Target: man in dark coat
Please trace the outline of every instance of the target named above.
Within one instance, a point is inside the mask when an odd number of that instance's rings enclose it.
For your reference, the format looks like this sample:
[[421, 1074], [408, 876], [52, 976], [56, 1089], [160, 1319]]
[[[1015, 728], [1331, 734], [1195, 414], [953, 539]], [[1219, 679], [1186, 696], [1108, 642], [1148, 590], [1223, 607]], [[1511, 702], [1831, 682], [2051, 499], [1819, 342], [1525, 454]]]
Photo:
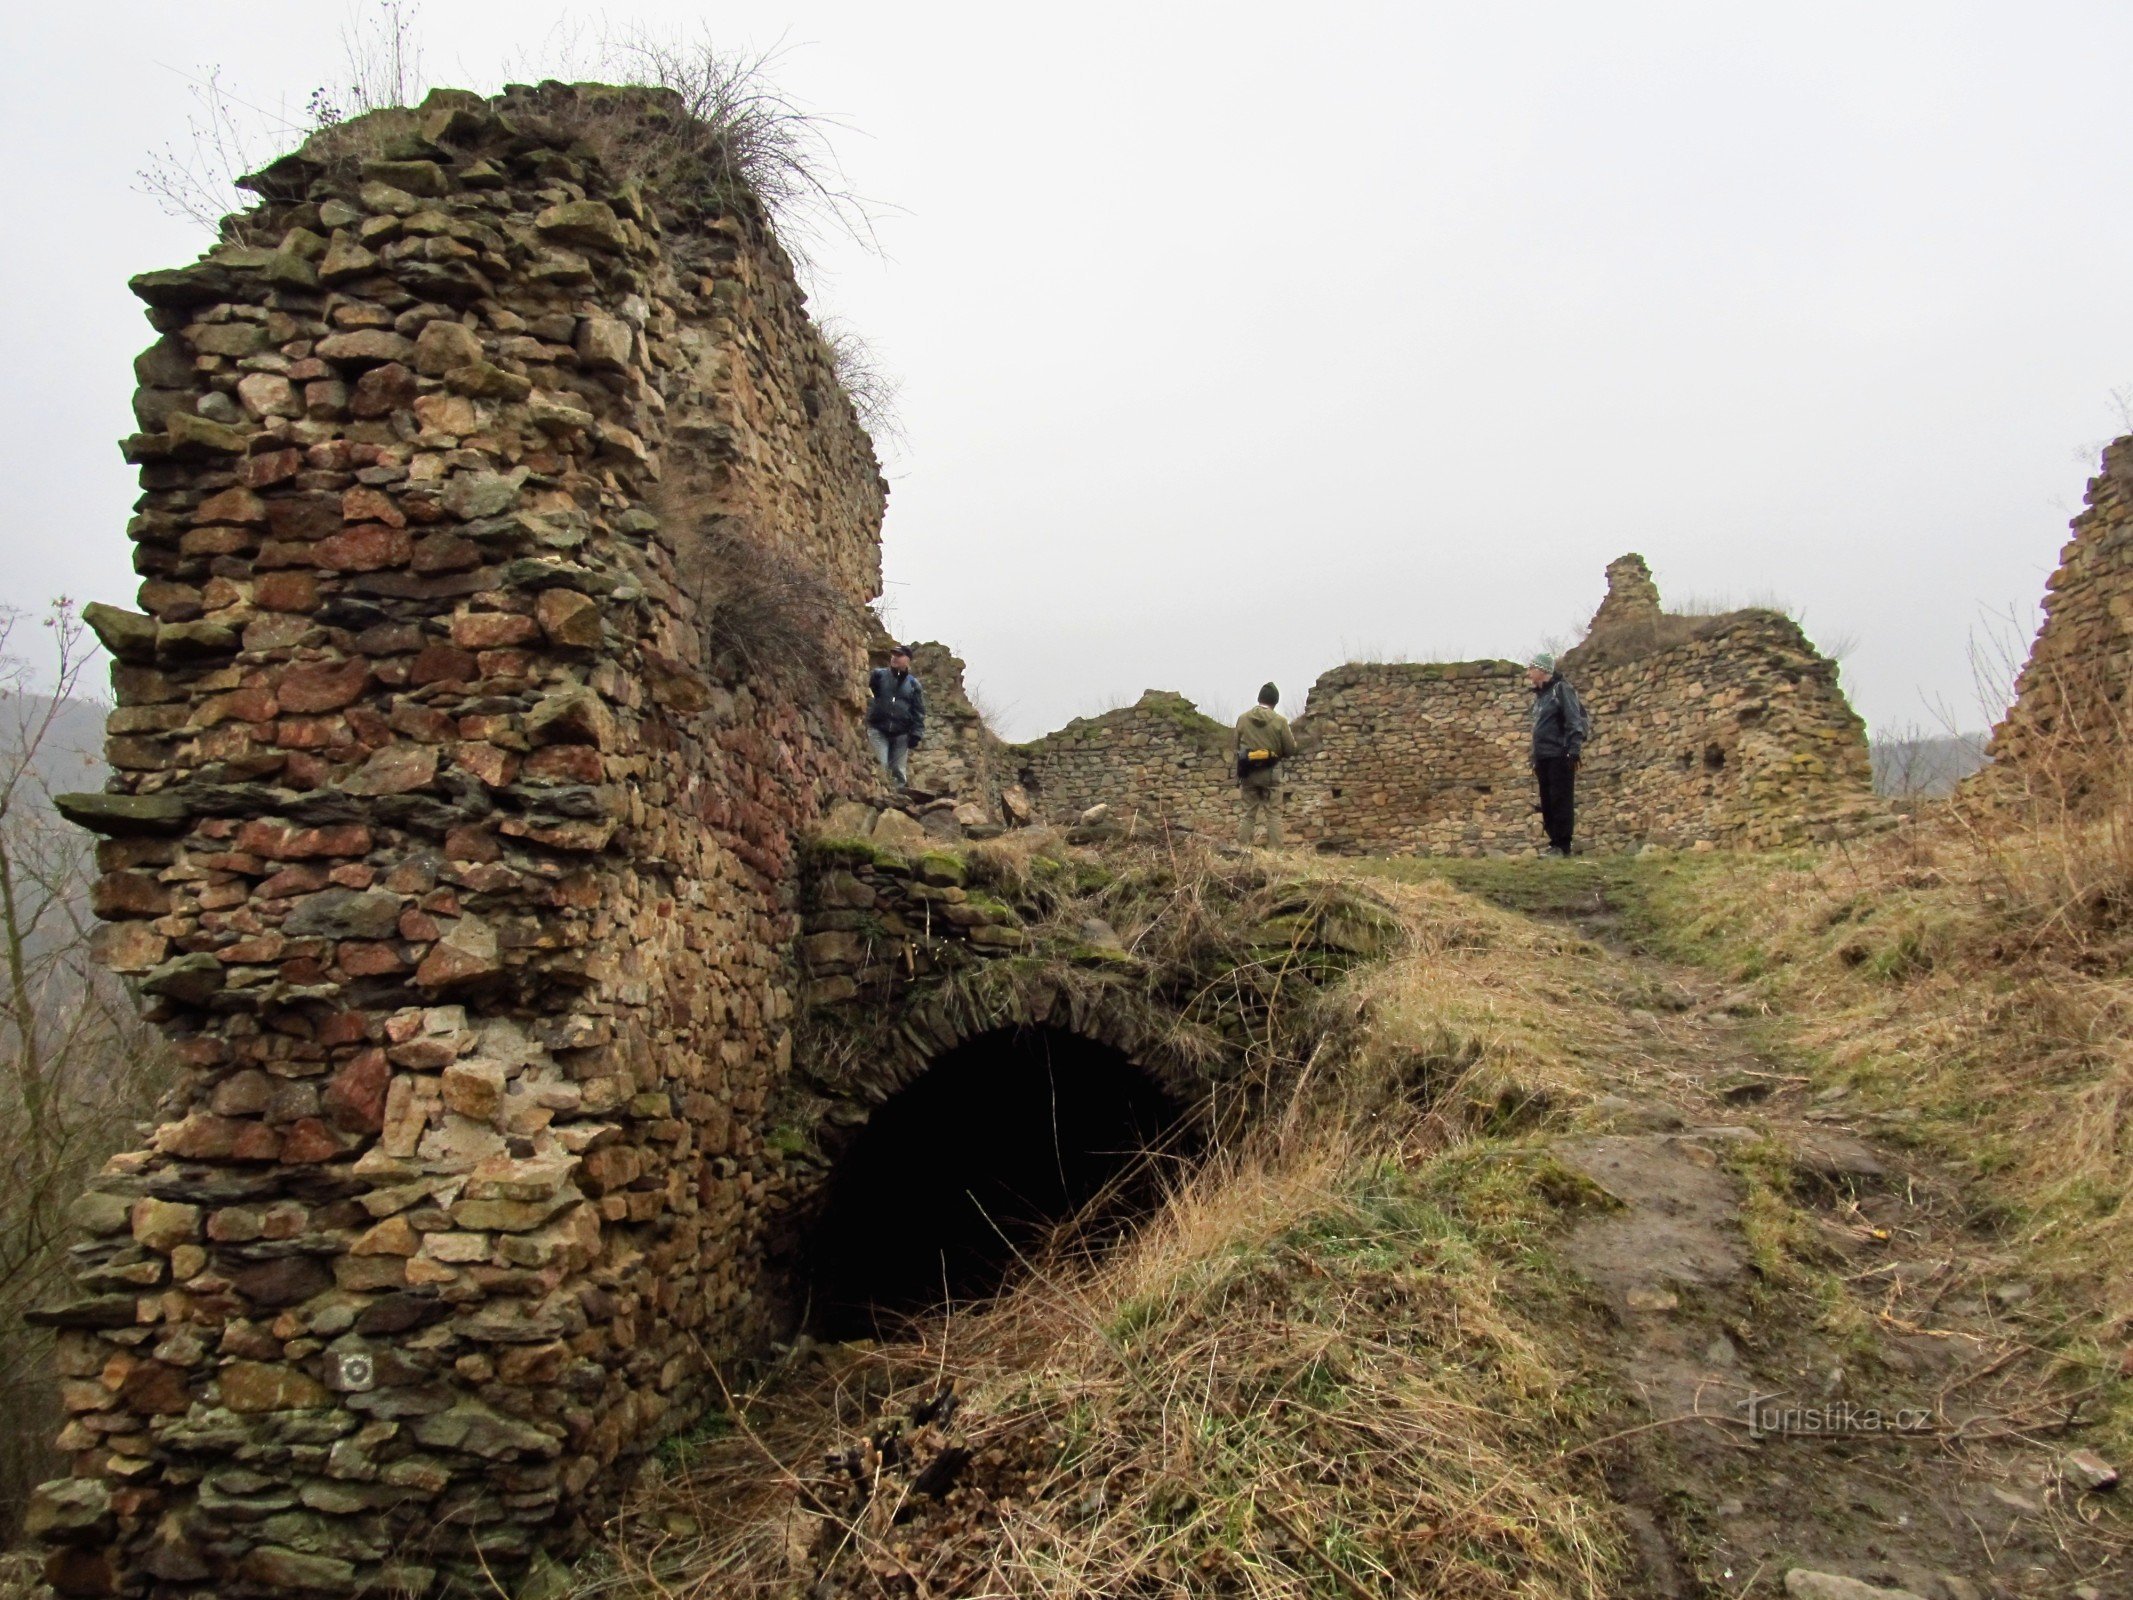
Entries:
[[1538, 785], [1541, 815], [1551, 854], [1568, 857], [1572, 852], [1575, 808], [1575, 778], [1590, 723], [1573, 687], [1556, 668], [1553, 657], [1540, 654], [1528, 665], [1527, 680], [1534, 697], [1531, 715], [1531, 758]]
[[911, 670], [911, 651], [900, 643], [892, 648], [888, 667], [871, 669], [868, 685], [870, 698], [866, 719], [869, 742], [885, 774], [899, 791], [908, 785], [909, 753], [919, 747], [924, 736], [925, 708], [923, 688]]

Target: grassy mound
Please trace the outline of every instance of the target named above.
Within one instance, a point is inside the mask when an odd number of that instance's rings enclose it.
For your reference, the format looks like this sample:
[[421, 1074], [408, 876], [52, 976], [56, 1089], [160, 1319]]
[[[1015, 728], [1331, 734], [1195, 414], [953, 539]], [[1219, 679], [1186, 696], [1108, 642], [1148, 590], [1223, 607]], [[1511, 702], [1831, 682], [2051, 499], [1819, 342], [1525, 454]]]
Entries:
[[[1579, 1352], [1597, 1316], [1546, 1247], [1565, 1220], [1605, 1198], [1553, 1160], [1528, 1131], [1588, 1094], [1589, 1053], [1612, 1046], [1622, 1022], [1597, 952], [1574, 933], [1493, 908], [1440, 881], [1408, 882], [1298, 864], [1294, 899], [1366, 893], [1401, 924], [1389, 955], [1357, 964], [1323, 999], [1318, 1046], [1259, 1126], [1177, 1179], [1161, 1212], [1125, 1244], [1092, 1259], [1067, 1227], [1006, 1295], [976, 1311], [917, 1322], [902, 1341], [800, 1346], [695, 1437], [674, 1443], [571, 1592], [585, 1596], [1371, 1594], [1562, 1597], [1608, 1594], [1626, 1558], [1602, 1480], [1611, 1401]], [[1127, 944], [1146, 949], [1165, 935], [1135, 923], [1112, 903]], [[1208, 900], [1191, 894], [1178, 913], [1196, 919]]]

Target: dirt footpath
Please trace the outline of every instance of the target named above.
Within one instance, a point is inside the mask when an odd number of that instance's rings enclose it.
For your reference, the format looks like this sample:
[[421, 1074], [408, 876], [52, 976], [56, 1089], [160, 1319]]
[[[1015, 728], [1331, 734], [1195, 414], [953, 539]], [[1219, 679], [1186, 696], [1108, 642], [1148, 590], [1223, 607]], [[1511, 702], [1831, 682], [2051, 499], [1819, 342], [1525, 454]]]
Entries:
[[1564, 1251], [1611, 1313], [1605, 1360], [1632, 1401], [1610, 1461], [1610, 1481], [1632, 1524], [1647, 1596], [1793, 1595], [1832, 1600], [2127, 1596], [2126, 1531], [2110, 1464], [2083, 1448], [2083, 1397], [2053, 1379], [2041, 1342], [2052, 1316], [1958, 1184], [1904, 1154], [1887, 1129], [1757, 1048], [1772, 1031], [1707, 977], [1629, 950], [1602, 892], [1526, 911], [1570, 917], [1628, 968], [1624, 992], [1660, 998], [1632, 1015], [1640, 1045], [1555, 1154], [1613, 1199], [1570, 1232]]

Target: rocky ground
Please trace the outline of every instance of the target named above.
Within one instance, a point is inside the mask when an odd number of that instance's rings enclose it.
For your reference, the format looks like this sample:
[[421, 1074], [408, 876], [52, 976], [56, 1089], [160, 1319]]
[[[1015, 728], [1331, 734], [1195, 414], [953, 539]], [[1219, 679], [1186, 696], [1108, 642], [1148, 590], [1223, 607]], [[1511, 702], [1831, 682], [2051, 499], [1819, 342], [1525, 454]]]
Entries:
[[1565, 873], [1557, 886], [1514, 877], [1508, 898], [1533, 914], [1571, 919], [1634, 973], [1623, 992], [1648, 998], [1630, 1011], [1642, 1048], [1615, 1063], [1615, 1083], [1580, 1118], [1595, 1125], [1558, 1140], [1558, 1155], [1620, 1204], [1577, 1223], [1561, 1242], [1565, 1257], [1605, 1299], [1613, 1331], [1596, 1351], [1642, 1415], [1628, 1419], [1610, 1477], [1633, 1534], [1644, 1596], [1795, 1594], [1813, 1600], [1977, 1600], [1986, 1596], [2059, 1595], [2089, 1600], [2124, 1594], [2125, 1519], [2115, 1504], [2116, 1467], [2084, 1443], [2085, 1396], [2056, 1379], [2046, 1350], [2055, 1313], [2013, 1264], [2015, 1246], [1957, 1181], [1906, 1151], [1899, 1117], [1861, 1115], [1776, 1053], [1782, 1031], [1742, 994], [1632, 948], [1608, 876]]

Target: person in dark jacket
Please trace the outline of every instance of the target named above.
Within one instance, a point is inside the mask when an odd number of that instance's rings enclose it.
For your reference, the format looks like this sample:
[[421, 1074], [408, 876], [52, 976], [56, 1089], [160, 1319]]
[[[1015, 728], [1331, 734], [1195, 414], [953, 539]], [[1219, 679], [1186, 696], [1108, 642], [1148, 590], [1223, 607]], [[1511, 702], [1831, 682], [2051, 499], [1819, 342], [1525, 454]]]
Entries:
[[869, 675], [870, 702], [866, 718], [869, 741], [884, 772], [897, 789], [907, 788], [909, 754], [920, 746], [924, 734], [925, 704], [922, 686], [911, 670], [911, 651], [904, 645], [893, 646], [888, 667], [872, 669]]
[[1538, 785], [1541, 815], [1551, 854], [1568, 857], [1572, 852], [1575, 812], [1575, 779], [1590, 723], [1573, 687], [1556, 668], [1553, 657], [1540, 654], [1530, 663], [1526, 678], [1534, 697], [1531, 714], [1531, 758]]

